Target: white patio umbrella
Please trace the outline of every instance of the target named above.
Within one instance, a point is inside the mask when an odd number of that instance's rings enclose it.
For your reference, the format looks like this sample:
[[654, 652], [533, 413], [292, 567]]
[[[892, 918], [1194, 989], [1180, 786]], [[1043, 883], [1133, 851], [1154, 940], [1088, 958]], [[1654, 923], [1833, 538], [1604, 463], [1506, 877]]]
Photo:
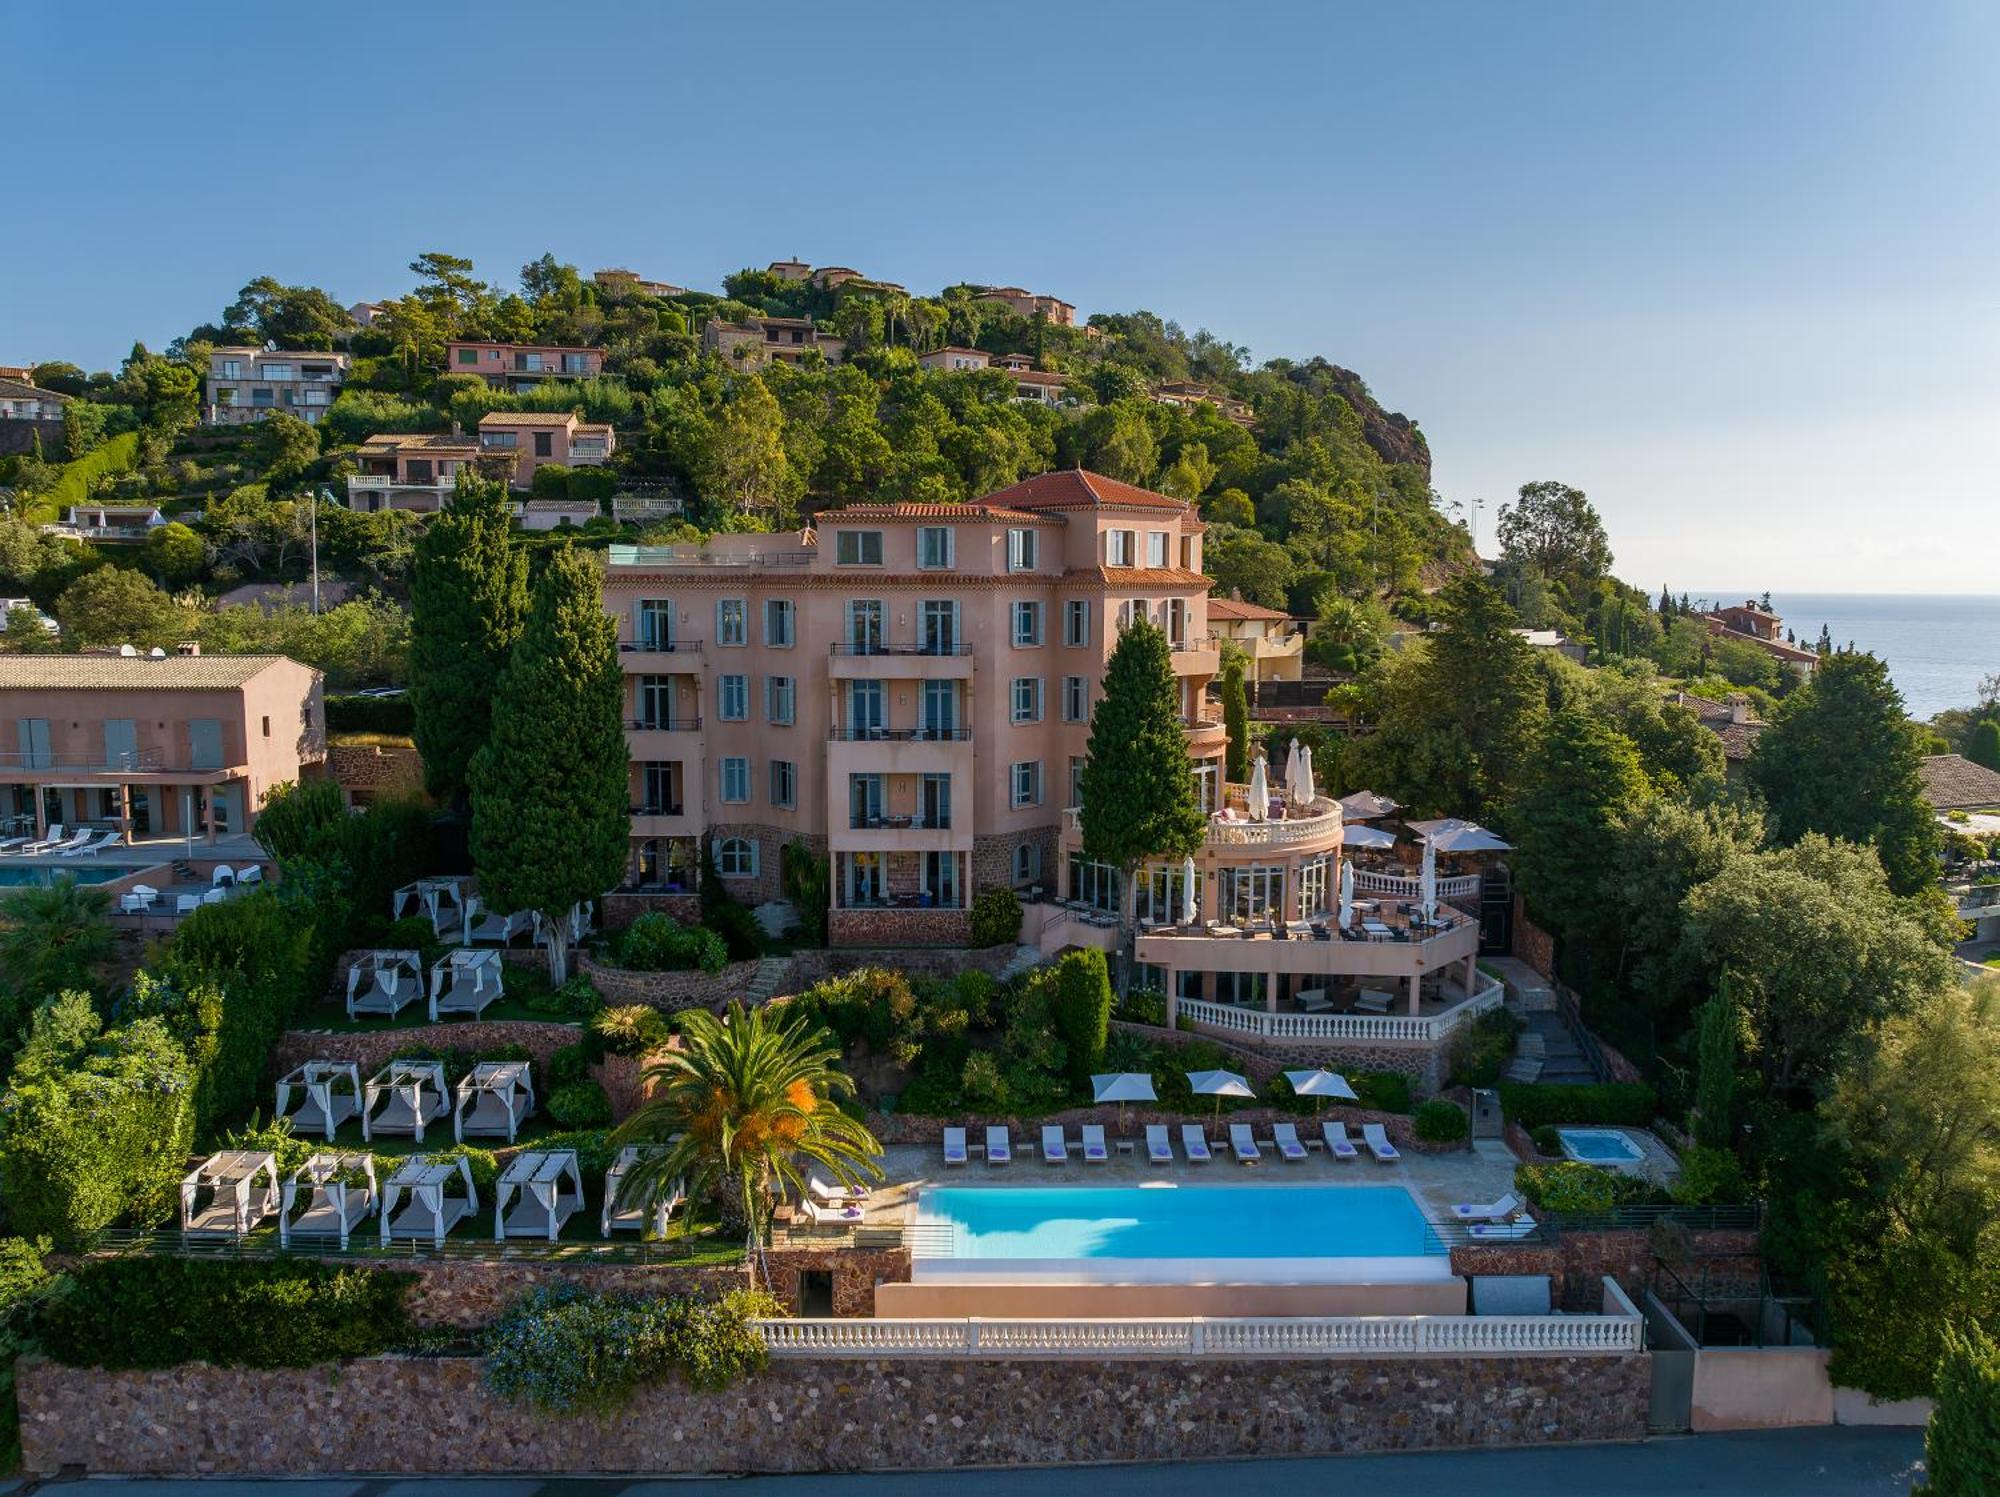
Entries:
[[1342, 859], [1339, 887], [1339, 900], [1338, 923], [1344, 931], [1352, 926], [1355, 885], [1354, 867], [1350, 860]]
[[1435, 841], [1426, 840], [1419, 882], [1420, 906], [1426, 923], [1435, 919], [1437, 904], [1437, 881], [1436, 858], [1437, 849]]
[[1410, 828], [1417, 836], [1443, 853], [1452, 854], [1511, 850], [1512, 845], [1482, 826], [1456, 817], [1411, 823]]
[[[1297, 796], [1301, 805], [1309, 807], [1316, 798], [1312, 752], [1309, 745], [1300, 750], [1300, 763]], [[1335, 814], [1340, 814], [1337, 805]]]
[[1108, 1073], [1092, 1075], [1094, 1101], [1099, 1104], [1119, 1103], [1119, 1116], [1118, 1129], [1121, 1134], [1127, 1130], [1127, 1104], [1136, 1101], [1156, 1101], [1157, 1097], [1150, 1074], [1142, 1073]]
[[1298, 739], [1294, 736], [1290, 741], [1286, 757], [1284, 773], [1284, 783], [1287, 794], [1296, 799], [1300, 782], [1300, 767], [1301, 747]]
[[1198, 922], [1199, 914], [1196, 892], [1196, 870], [1194, 860], [1191, 855], [1186, 857], [1182, 866], [1182, 924], [1192, 926]]
[[1297, 1096], [1315, 1098], [1319, 1103], [1321, 1112], [1326, 1098], [1358, 1102], [1358, 1095], [1344, 1077], [1321, 1068], [1314, 1070], [1295, 1070], [1284, 1073]]
[[1385, 829], [1347, 821], [1343, 826], [1342, 843], [1345, 848], [1385, 849], [1393, 846], [1397, 840], [1395, 834]]
[[1261, 822], [1269, 818], [1269, 788], [1266, 758], [1260, 750], [1254, 765], [1248, 798], [1250, 814], [1253, 820]]
[[1211, 1095], [1216, 1098], [1215, 1115], [1219, 1120], [1220, 1100], [1224, 1097], [1251, 1098], [1256, 1094], [1242, 1075], [1224, 1070], [1212, 1070], [1186, 1073], [1192, 1090], [1197, 1095]]

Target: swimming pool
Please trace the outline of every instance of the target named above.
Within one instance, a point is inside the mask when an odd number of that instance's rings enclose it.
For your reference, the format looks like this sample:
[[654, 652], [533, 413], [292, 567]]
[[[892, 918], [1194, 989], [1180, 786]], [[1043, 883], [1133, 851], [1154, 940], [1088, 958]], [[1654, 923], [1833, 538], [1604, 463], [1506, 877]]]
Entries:
[[936, 1188], [923, 1190], [918, 1201], [914, 1278], [1014, 1282], [1180, 1283], [1199, 1282], [1292, 1283], [1407, 1281], [1449, 1276], [1447, 1251], [1408, 1191], [1400, 1187], [1272, 1185], [1255, 1186], [1160, 1185], [1104, 1188]]
[[1622, 1167], [1643, 1162], [1645, 1152], [1624, 1133], [1610, 1129], [1560, 1128], [1558, 1133], [1565, 1153], [1571, 1160], [1605, 1166]]
[[0, 888], [51, 886], [59, 876], [72, 876], [78, 884], [95, 884], [109, 882], [142, 872], [145, 866], [115, 865], [80, 859], [71, 859], [58, 864], [14, 863], [0, 865]]

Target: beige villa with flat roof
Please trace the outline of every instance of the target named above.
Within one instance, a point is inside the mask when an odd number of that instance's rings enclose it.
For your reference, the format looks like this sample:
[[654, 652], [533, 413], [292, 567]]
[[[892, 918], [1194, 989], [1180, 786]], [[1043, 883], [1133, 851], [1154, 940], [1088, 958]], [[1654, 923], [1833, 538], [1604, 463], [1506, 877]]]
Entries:
[[41, 834], [51, 825], [115, 827], [132, 837], [191, 834], [206, 840], [251, 829], [266, 792], [326, 757], [321, 673], [282, 655], [0, 655], [0, 815], [19, 830]]

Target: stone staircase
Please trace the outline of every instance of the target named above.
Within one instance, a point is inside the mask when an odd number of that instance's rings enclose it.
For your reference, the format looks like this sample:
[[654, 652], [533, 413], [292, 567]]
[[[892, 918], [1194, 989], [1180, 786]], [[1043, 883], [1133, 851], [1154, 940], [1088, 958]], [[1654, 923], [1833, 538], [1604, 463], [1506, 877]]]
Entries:
[[785, 957], [768, 956], [759, 960], [745, 993], [746, 1002], [753, 1006], [764, 1003], [777, 994], [786, 983], [791, 967], [790, 959]]
[[1527, 1027], [1519, 1038], [1514, 1059], [1504, 1072], [1506, 1080], [1555, 1085], [1591, 1085], [1601, 1080], [1558, 1014], [1553, 1012], [1532, 1012], [1525, 1016]]
[[1020, 945], [998, 975], [998, 981], [1004, 984], [1013, 980], [1043, 961], [1043, 955], [1037, 946]]

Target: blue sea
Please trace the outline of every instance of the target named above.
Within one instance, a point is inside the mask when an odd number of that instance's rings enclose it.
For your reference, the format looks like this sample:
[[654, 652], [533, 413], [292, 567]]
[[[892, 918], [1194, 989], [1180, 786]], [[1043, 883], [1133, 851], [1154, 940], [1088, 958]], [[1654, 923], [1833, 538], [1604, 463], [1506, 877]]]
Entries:
[[[2000, 596], [1774, 593], [1771, 604], [1803, 646], [1812, 647], [1824, 622], [1837, 646], [1852, 644], [1885, 660], [1913, 718], [1924, 720], [1948, 708], [1972, 706], [1981, 677], [2000, 671]], [[1726, 604], [1759, 597], [1762, 589], [1725, 589], [1689, 594]]]

